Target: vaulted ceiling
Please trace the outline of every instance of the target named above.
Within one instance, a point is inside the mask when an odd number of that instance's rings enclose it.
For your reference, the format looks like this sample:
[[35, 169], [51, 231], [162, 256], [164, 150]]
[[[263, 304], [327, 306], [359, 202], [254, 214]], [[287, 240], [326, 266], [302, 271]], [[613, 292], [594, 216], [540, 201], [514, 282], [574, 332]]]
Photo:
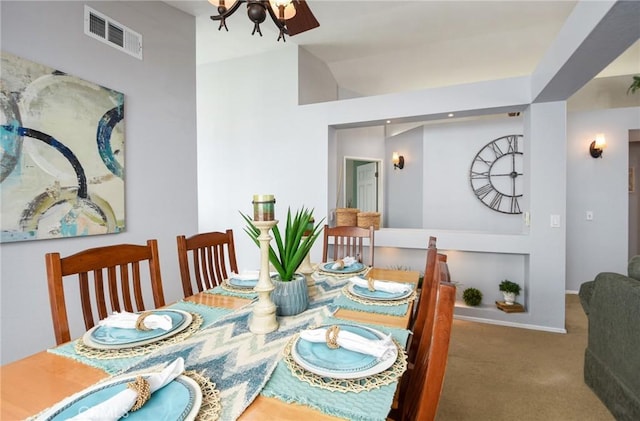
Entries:
[[[518, 76], [531, 74], [549, 47], [577, 2], [572, 0], [548, 1], [432, 1], [308, 0], [309, 5], [321, 27], [287, 38], [287, 43], [296, 43], [327, 64], [341, 88], [356, 95], [374, 95]], [[198, 63], [213, 62], [279, 48], [276, 26], [268, 19], [261, 26], [264, 37], [251, 36], [252, 25], [242, 8], [226, 20], [230, 32], [218, 31], [218, 24], [208, 17], [217, 13], [207, 0], [191, 1], [165, 1], [197, 18]], [[597, 76], [620, 76], [640, 73], [640, 41], [636, 43]]]

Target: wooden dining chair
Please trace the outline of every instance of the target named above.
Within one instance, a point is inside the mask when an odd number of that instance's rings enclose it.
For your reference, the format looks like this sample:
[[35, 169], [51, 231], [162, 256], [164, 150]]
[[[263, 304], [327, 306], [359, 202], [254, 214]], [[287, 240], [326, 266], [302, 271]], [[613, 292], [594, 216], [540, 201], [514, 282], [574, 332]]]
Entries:
[[180, 271], [183, 289], [185, 297], [193, 295], [193, 280], [199, 293], [219, 285], [230, 276], [231, 272], [238, 273], [235, 251], [233, 231], [229, 229], [224, 232], [215, 232], [199, 233], [187, 238], [183, 235], [177, 236], [177, 246]]
[[[111, 312], [124, 310], [131, 312], [142, 311], [146, 309], [143, 297], [143, 280], [149, 280], [155, 308], [165, 306], [161, 276], [157, 240], [147, 240], [147, 245], [122, 244], [91, 248], [63, 258], [56, 252], [46, 254], [45, 259], [50, 303], [56, 343], [59, 344], [71, 341], [65, 296], [64, 281], [71, 280], [79, 281], [80, 296], [85, 327], [88, 331], [96, 324], [92, 309], [97, 309], [98, 320], [105, 319]], [[143, 275], [140, 268], [141, 263], [146, 261], [149, 269], [149, 278]], [[106, 306], [109, 301], [109, 310]]]
[[[435, 310], [435, 302], [437, 294], [437, 284], [435, 276], [438, 259], [438, 253], [436, 245], [437, 237], [430, 236], [428, 240], [428, 244], [424, 276], [415, 314], [410, 324], [412, 332], [408, 348], [408, 360], [410, 364], [414, 364], [418, 346], [425, 331], [430, 332], [433, 320], [433, 314]], [[447, 257], [440, 257], [441, 261]]]
[[[436, 264], [435, 275], [437, 281], [447, 282], [451, 282], [451, 278], [449, 268], [446, 260], [440, 260], [439, 258]], [[439, 253], [438, 257], [442, 256]]]
[[433, 327], [431, 331], [425, 333], [418, 347], [415, 363], [412, 369], [403, 376], [400, 388], [399, 408], [395, 413], [394, 419], [398, 421], [433, 421], [436, 416], [445, 376], [453, 320], [456, 292], [455, 286], [449, 282], [439, 282], [436, 288], [436, 295]]
[[[353, 226], [346, 226], [330, 227], [325, 224], [324, 231], [324, 241], [322, 262], [327, 262], [329, 257], [328, 246], [332, 245], [332, 255], [330, 259], [334, 261], [348, 256], [356, 258], [360, 262], [372, 267], [374, 264], [374, 227], [364, 228]], [[366, 244], [368, 248], [368, 259], [364, 261], [364, 247]]]

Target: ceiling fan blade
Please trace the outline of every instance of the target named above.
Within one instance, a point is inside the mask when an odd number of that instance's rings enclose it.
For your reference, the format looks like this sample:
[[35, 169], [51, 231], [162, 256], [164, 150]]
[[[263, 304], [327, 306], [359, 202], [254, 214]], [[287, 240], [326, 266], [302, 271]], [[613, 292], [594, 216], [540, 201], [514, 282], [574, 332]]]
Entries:
[[320, 25], [307, 4], [305, 0], [294, 0], [293, 4], [296, 10], [295, 16], [287, 20], [286, 21], [287, 32], [291, 36], [295, 35], [320, 26]]

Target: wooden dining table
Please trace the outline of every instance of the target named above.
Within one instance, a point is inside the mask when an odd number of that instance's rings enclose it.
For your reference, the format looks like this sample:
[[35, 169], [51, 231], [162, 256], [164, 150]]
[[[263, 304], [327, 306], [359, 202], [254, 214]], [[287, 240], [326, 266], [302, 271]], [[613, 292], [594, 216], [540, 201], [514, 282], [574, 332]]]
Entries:
[[[45, 350], [0, 367], [0, 420], [21, 420], [32, 416], [53, 405], [65, 398], [109, 377], [108, 373], [75, 360], [51, 353]], [[334, 420], [339, 419], [304, 405], [293, 403], [287, 403], [276, 398], [271, 398], [259, 395], [237, 419], [247, 421], [286, 420]], [[397, 316], [344, 309], [337, 310], [334, 317], [350, 321], [405, 329], [409, 327], [412, 310], [412, 302], [405, 315]], [[184, 300], [206, 306], [236, 309], [244, 306], [249, 302], [246, 298], [206, 293], [198, 293]], [[419, 275], [418, 271], [406, 271], [377, 268], [372, 268], [367, 275], [377, 279], [381, 279], [411, 283], [417, 286]]]

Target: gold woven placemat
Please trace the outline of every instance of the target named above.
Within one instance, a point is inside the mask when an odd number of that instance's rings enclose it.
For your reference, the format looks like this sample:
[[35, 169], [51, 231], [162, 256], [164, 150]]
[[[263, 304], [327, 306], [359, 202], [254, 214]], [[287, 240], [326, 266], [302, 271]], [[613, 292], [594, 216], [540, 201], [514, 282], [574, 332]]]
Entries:
[[[196, 382], [200, 388], [202, 393], [202, 401], [201, 406], [195, 418], [196, 421], [216, 421], [219, 419], [222, 409], [220, 391], [216, 388], [216, 384], [204, 375], [204, 370], [200, 374], [194, 370], [189, 370], [182, 373]], [[34, 421], [39, 420], [41, 416], [51, 409], [47, 408], [34, 416], [26, 419], [29, 421]], [[112, 378], [108, 378], [103, 381], [113, 380]]]
[[390, 306], [394, 306], [398, 305], [407, 304], [416, 299], [417, 295], [416, 291], [414, 289], [409, 296], [402, 299], [396, 300], [374, 300], [360, 297], [352, 293], [349, 289], [349, 285], [345, 285], [342, 289], [342, 293], [348, 298], [353, 301], [363, 304], [367, 305]]
[[316, 276], [325, 277], [331, 277], [339, 279], [349, 278], [353, 276], [365, 276], [371, 269], [370, 267], [366, 267], [360, 271], [346, 274], [343, 274], [325, 271], [319, 268], [315, 273]]
[[242, 294], [256, 294], [256, 293], [253, 288], [241, 288], [233, 286], [228, 283], [228, 280], [225, 279], [220, 285], [222, 289], [223, 289], [230, 292]]
[[190, 313], [192, 317], [192, 321], [187, 328], [172, 336], [151, 343], [130, 348], [112, 349], [101, 349], [93, 348], [85, 344], [81, 337], [76, 341], [74, 346], [75, 350], [78, 354], [88, 358], [97, 359], [108, 359], [125, 358], [141, 356], [157, 350], [167, 345], [175, 344], [184, 340], [189, 337], [194, 333], [198, 331], [203, 322], [202, 316], [197, 313]]
[[362, 378], [356, 379], [337, 379], [324, 377], [308, 371], [297, 364], [293, 358], [291, 351], [293, 345], [299, 336], [297, 333], [285, 346], [283, 359], [291, 372], [295, 377], [313, 386], [331, 391], [342, 392], [353, 392], [357, 393], [372, 390], [397, 381], [407, 369], [407, 356], [401, 345], [394, 338], [393, 340], [398, 350], [398, 357], [392, 366], [380, 373]]
[[220, 390], [216, 389], [216, 384], [204, 375], [204, 370], [201, 374], [194, 370], [186, 371], [183, 374], [193, 380], [199, 385], [202, 392], [202, 404], [196, 417], [196, 421], [214, 421], [219, 419], [222, 409], [220, 394]]

